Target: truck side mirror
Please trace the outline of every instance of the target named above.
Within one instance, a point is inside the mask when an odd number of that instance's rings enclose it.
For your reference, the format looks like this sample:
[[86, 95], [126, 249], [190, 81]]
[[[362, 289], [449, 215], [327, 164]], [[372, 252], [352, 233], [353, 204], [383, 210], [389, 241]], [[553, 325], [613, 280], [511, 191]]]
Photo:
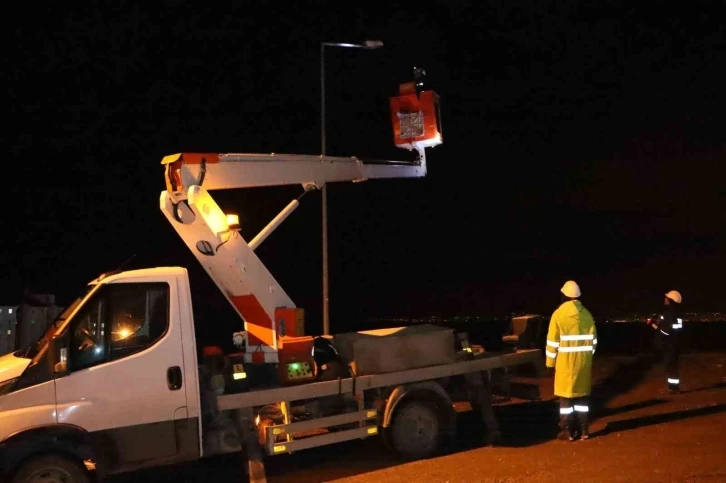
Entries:
[[60, 375], [64, 375], [67, 371], [67, 358], [68, 348], [63, 346], [60, 350], [60, 356], [59, 361], [55, 363], [54, 369], [54, 373]]
[[49, 341], [48, 354], [47, 354], [49, 370], [50, 374], [61, 376], [67, 372], [67, 361], [68, 349], [65, 336], [61, 335], [53, 335]]

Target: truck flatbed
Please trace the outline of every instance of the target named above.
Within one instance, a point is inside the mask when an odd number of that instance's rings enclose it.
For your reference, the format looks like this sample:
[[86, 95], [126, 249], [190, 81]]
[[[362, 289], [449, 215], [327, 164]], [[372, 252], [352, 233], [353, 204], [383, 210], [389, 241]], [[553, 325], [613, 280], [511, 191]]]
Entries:
[[464, 361], [384, 374], [369, 375], [283, 387], [255, 390], [243, 393], [217, 396], [219, 410], [229, 410], [253, 407], [285, 401], [293, 401], [349, 393], [376, 388], [437, 379], [471, 373], [532, 363], [536, 364], [541, 361], [541, 351], [536, 348], [508, 353], [484, 353], [475, 355], [473, 360]]

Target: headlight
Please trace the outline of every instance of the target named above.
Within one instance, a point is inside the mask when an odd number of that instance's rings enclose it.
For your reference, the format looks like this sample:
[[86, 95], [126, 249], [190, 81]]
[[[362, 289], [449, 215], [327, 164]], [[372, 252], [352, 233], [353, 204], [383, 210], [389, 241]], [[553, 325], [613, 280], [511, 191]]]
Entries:
[[0, 396], [2, 396], [12, 391], [13, 388], [18, 378], [14, 378], [6, 381], [0, 382]]

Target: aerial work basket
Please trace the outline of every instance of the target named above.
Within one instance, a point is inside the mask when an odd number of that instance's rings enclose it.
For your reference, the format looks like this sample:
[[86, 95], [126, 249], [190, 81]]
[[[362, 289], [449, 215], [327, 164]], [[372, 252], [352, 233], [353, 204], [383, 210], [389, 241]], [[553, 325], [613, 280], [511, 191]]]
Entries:
[[390, 102], [394, 139], [394, 144], [398, 147], [408, 149], [432, 147], [443, 143], [439, 103], [439, 97], [433, 90], [418, 90], [422, 83], [413, 81], [399, 85], [399, 96], [390, 98]]

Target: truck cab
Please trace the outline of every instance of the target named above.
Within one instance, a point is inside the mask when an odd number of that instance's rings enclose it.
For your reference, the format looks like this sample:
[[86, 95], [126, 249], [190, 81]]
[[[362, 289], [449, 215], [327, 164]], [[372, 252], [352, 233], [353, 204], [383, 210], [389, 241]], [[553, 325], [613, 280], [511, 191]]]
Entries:
[[85, 291], [49, 328], [45, 335], [31, 346], [0, 358], [0, 469], [5, 476], [14, 474], [16, 481], [31, 481], [38, 472], [50, 472], [62, 477], [65, 473], [79, 481], [95, 472], [106, 475], [143, 467], [194, 459], [201, 456], [200, 390], [190, 290], [186, 268], [164, 267], [104, 275], [89, 283]]

